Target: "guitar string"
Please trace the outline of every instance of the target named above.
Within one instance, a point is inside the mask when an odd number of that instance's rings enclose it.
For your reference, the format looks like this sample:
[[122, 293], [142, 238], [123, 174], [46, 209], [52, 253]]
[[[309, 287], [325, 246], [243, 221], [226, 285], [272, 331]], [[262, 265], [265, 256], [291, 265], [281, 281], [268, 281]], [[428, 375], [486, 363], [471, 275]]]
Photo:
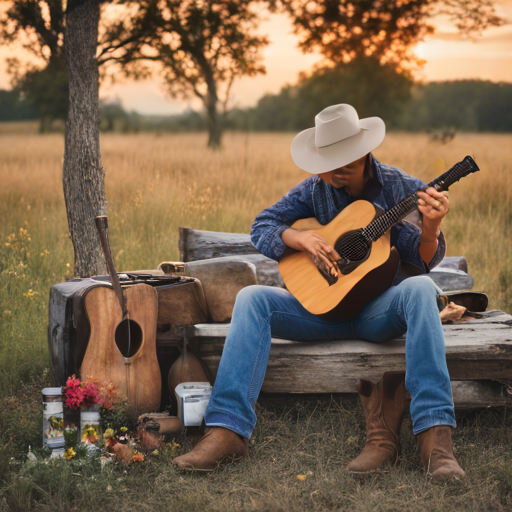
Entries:
[[[379, 217], [373, 221], [367, 226], [359, 231], [360, 236], [355, 236], [349, 237], [348, 244], [341, 247], [343, 254], [339, 254], [349, 259], [347, 253], [359, 252], [366, 249], [367, 244], [377, 240], [390, 228], [401, 220], [416, 208], [418, 199], [417, 192], [415, 192]], [[461, 179], [463, 176], [456, 176], [460, 173], [471, 171], [472, 167], [466, 160], [455, 164], [451, 169], [428, 184], [425, 188], [449, 182], [448, 186]], [[366, 243], [360, 241], [362, 236]]]
[[[365, 242], [376, 241], [388, 229], [398, 222], [409, 213], [417, 207], [417, 193], [414, 193], [380, 217], [359, 232]], [[425, 188], [441, 184], [444, 181], [450, 181], [451, 178], [456, 178], [459, 171], [464, 171], [472, 168], [465, 162], [456, 164], [448, 171], [428, 184]], [[362, 252], [361, 244], [366, 245], [359, 236], [350, 236], [348, 242], [343, 245], [343, 255], [348, 258], [349, 253], [353, 254], [355, 251]]]
[[[394, 225], [395, 221], [399, 221], [401, 215], [406, 215], [415, 208], [417, 201], [417, 192], [416, 192], [407, 198], [367, 226], [364, 230], [370, 228], [369, 231], [373, 234], [378, 234], [380, 236], [388, 229]], [[428, 184], [426, 187], [438, 185], [442, 182], [450, 181], [451, 178], [455, 178], [459, 171], [471, 170], [471, 167], [465, 162], [458, 162], [448, 171]], [[403, 211], [398, 207], [404, 205]]]

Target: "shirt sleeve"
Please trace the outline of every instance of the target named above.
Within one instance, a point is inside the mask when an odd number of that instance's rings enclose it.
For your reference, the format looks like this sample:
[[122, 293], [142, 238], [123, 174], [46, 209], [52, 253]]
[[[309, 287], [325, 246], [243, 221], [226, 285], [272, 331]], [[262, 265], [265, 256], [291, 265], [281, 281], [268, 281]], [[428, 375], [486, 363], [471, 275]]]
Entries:
[[266, 256], [277, 261], [280, 260], [287, 246], [282, 239], [282, 233], [292, 225], [297, 220], [315, 216], [312, 199], [311, 188], [311, 178], [307, 178], [289, 191], [283, 198], [273, 205], [264, 210], [256, 217], [251, 230], [251, 240], [256, 249], [261, 253]]
[[395, 246], [402, 260], [407, 262], [419, 268], [425, 273], [427, 273], [440, 263], [446, 253], [446, 244], [443, 232], [441, 232], [438, 238], [438, 246], [435, 254], [431, 261], [426, 266], [419, 252], [419, 248], [421, 239], [421, 230], [415, 225], [407, 221], [403, 221], [391, 229], [391, 245]]
[[[427, 273], [440, 263], [446, 253], [446, 244], [444, 234], [441, 232], [438, 238], [438, 246], [435, 254], [431, 261], [426, 265], [420, 254], [419, 249], [421, 238], [421, 213], [417, 216], [419, 220], [418, 224], [404, 220], [392, 228], [391, 233], [391, 245], [395, 246], [402, 260], [407, 262], [419, 268], [425, 273]], [[397, 197], [395, 197], [395, 203], [399, 202], [419, 188], [425, 185], [421, 180], [410, 176]]]

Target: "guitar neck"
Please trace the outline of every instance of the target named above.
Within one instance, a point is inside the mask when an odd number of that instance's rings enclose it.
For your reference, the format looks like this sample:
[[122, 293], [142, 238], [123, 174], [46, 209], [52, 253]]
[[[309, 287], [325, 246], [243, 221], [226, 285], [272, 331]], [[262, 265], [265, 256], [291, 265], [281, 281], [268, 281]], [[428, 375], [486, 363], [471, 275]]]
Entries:
[[423, 191], [429, 187], [433, 187], [439, 190], [447, 190], [450, 186], [464, 177], [479, 170], [479, 168], [475, 162], [470, 156], [466, 156], [462, 161], [457, 163], [449, 170], [431, 182], [426, 186], [419, 189], [379, 217], [375, 219], [365, 228], [362, 231], [363, 236], [369, 241], [373, 242], [377, 240], [387, 231], [406, 217], [410, 213], [416, 209], [418, 200], [417, 191]]
[[110, 247], [108, 236], [108, 223], [107, 216], [95, 216], [95, 221], [108, 270], [111, 281], [124, 317], [127, 315], [127, 309], [126, 300], [122, 291], [118, 274], [117, 273]]

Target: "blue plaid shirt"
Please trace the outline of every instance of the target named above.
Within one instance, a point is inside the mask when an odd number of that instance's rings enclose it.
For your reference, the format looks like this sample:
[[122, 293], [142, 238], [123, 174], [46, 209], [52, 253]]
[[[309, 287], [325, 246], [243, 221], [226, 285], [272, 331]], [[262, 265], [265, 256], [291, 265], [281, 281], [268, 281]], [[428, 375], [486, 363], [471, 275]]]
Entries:
[[[312, 175], [294, 187], [278, 202], [261, 212], [254, 221], [251, 232], [251, 241], [258, 251], [269, 258], [279, 261], [287, 247], [280, 236], [297, 220], [314, 217], [324, 226], [332, 220], [345, 208], [356, 200], [343, 188], [338, 189], [327, 184], [317, 175]], [[408, 276], [427, 273], [443, 259], [446, 251], [445, 239], [442, 232], [438, 239], [438, 248], [429, 265], [425, 265], [419, 253], [421, 230], [421, 220], [417, 210], [391, 229], [391, 246], [395, 246], [401, 258], [403, 268], [393, 283], [396, 284]], [[385, 211], [425, 185], [422, 181], [409, 175], [400, 169], [381, 163], [373, 157], [373, 176], [378, 182], [380, 190], [376, 196], [370, 200], [375, 206]]]

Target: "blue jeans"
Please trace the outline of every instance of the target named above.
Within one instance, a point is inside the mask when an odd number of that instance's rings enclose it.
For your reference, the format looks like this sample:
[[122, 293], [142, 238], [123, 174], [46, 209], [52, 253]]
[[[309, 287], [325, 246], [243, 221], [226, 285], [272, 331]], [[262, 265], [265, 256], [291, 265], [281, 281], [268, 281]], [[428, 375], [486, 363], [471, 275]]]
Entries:
[[438, 425], [449, 425], [455, 427], [455, 421], [450, 381], [445, 355], [444, 336], [436, 300], [438, 289], [431, 279], [426, 276], [418, 276], [409, 278], [390, 288], [366, 306], [354, 321], [328, 322], [308, 312], [288, 291], [278, 288], [255, 285], [242, 289], [237, 296], [230, 328], [227, 336], [212, 395], [205, 416], [205, 425], [226, 427], [249, 439], [256, 423], [254, 408], [265, 376], [272, 336], [280, 338], [301, 341], [348, 339], [356, 338], [379, 343], [393, 339], [407, 332], [405, 349], [406, 357], [406, 387], [412, 399], [410, 408], [414, 434]]

